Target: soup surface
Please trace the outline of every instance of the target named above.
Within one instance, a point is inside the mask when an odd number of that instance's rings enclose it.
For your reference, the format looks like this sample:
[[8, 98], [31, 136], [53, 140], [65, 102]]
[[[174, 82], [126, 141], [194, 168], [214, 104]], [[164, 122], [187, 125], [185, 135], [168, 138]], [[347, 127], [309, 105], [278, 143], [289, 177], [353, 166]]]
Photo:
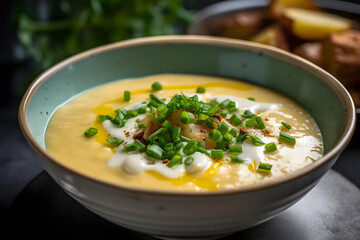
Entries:
[[316, 123], [307, 111], [291, 99], [267, 89], [236, 80], [217, 77], [191, 75], [163, 74], [140, 78], [116, 81], [87, 91], [65, 103], [57, 109], [49, 121], [45, 138], [47, 151], [63, 165], [94, 178], [115, 184], [143, 188], [194, 191], [203, 191], [239, 188], [282, 177], [303, 168], [320, 158], [323, 153], [322, 137]]

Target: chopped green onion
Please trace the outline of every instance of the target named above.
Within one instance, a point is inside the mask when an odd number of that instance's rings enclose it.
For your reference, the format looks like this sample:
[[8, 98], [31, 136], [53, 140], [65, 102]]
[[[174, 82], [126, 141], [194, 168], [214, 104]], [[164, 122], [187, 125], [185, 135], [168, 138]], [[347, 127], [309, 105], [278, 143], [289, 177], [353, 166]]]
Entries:
[[232, 152], [241, 153], [242, 151], [242, 146], [240, 145], [230, 145], [229, 147], [229, 151]]
[[172, 123], [168, 120], [167, 120], [163, 123], [163, 127], [168, 128], [166, 129], [171, 129], [172, 127]]
[[157, 103], [163, 105], [167, 105], [163, 102], [165, 101], [163, 101], [159, 98], [153, 94], [148, 95], [150, 96], [150, 99]]
[[247, 120], [245, 124], [245, 126], [250, 128], [251, 127], [256, 127], [257, 126], [257, 122], [255, 118], [254, 118]]
[[167, 107], [163, 105], [161, 105], [157, 108], [157, 112], [160, 113], [161, 113], [167, 109]]
[[220, 131], [216, 129], [212, 129], [209, 133], [209, 138], [214, 141], [218, 141], [221, 136], [221, 135]]
[[227, 99], [225, 100], [219, 104], [219, 107], [223, 109], [226, 109], [229, 104], [230, 104], [231, 100], [229, 99]]
[[241, 118], [237, 115], [235, 114], [233, 114], [230, 118], [229, 120], [234, 124], [237, 126], [241, 124], [242, 122]]
[[214, 158], [220, 158], [218, 159], [223, 158], [223, 151], [219, 149], [213, 149], [215, 150], [211, 150], [211, 157]]
[[198, 116], [198, 120], [201, 122], [206, 120], [210, 117], [209, 116], [202, 113], [201, 112]]
[[177, 141], [180, 140], [180, 134], [181, 128], [177, 126], [174, 126], [173, 129], [172, 134], [172, 138], [175, 143]]
[[265, 145], [265, 143], [256, 136], [250, 136], [251, 139], [253, 144], [256, 145], [260, 146], [261, 145]]
[[150, 141], [158, 135], [162, 133], [165, 128], [161, 128], [151, 134], [148, 138], [149, 141], [150, 139]]
[[239, 136], [236, 140], [236, 142], [240, 142], [241, 143], [249, 136], [251, 135], [248, 133], [244, 133], [246, 134], [239, 135]]
[[260, 163], [258, 169], [258, 171], [265, 172], [269, 173], [271, 170], [273, 165], [271, 164], [264, 163]]
[[255, 98], [251, 97], [246, 98], [251, 101], [255, 101]]
[[171, 143], [166, 143], [164, 147], [164, 150], [167, 151], [172, 151], [174, 148], [174, 143], [169, 142]]
[[[136, 149], [138, 152], [142, 152], [145, 151], [146, 147], [146, 145], [141, 142], [137, 139], [136, 139], [134, 143], [136, 147]], [[125, 144], [124, 148], [126, 146]]]
[[149, 144], [147, 147], [146, 152], [147, 155], [153, 157], [157, 159], [161, 159], [163, 153], [163, 149], [159, 146], [154, 144], [152, 145]]
[[223, 137], [224, 141], [229, 142], [232, 140], [232, 137], [230, 133], [228, 132], [224, 134]]
[[265, 126], [261, 117], [262, 116], [259, 116], [255, 117], [255, 119], [257, 123], [257, 128], [261, 129], [265, 129]]
[[144, 106], [140, 107], [138, 110], [137, 108], [138, 113], [142, 114], [145, 113], [146, 113], [146, 106]]
[[140, 123], [141, 120], [140, 119], [136, 119], [136, 123]]
[[284, 127], [290, 130], [291, 129], [291, 125], [290, 125], [285, 122], [281, 122]]
[[232, 128], [229, 132], [234, 138], [238, 138], [237, 137], [240, 132], [238, 129], [234, 128]]
[[244, 163], [245, 161], [236, 156], [230, 156], [231, 162], [234, 163]]
[[118, 146], [124, 142], [124, 140], [120, 140], [114, 137], [115, 138], [112, 138], [106, 139], [107, 142], [113, 145], [114, 145]]
[[250, 110], [246, 110], [245, 109], [244, 114], [240, 115], [244, 118], [250, 118], [255, 116], [257, 115], [253, 114]]
[[147, 124], [139, 124], [138, 127], [140, 129], [146, 128], [147, 126]]
[[201, 153], [206, 153], [206, 152], [205, 148], [199, 147], [199, 145], [197, 151]]
[[184, 162], [186, 166], [187, 166], [191, 165], [194, 160], [194, 158], [192, 157], [188, 157]]
[[180, 151], [183, 146], [183, 144], [184, 143], [180, 142], [176, 144], [175, 143], [174, 150], [176, 151]]
[[128, 90], [124, 91], [124, 101], [129, 102], [130, 100], [130, 91], [126, 91]]
[[84, 136], [87, 137], [91, 137], [96, 135], [98, 131], [98, 129], [94, 128], [90, 128], [84, 132]]
[[128, 118], [132, 118], [137, 116], [140, 114], [135, 110], [128, 110], [127, 113], [126, 117]]
[[180, 141], [185, 142], [187, 142], [192, 141], [192, 140], [188, 138], [181, 135], [180, 136]]
[[220, 109], [217, 107], [213, 107], [209, 109], [207, 113], [208, 115], [212, 115], [216, 114], [220, 112]]
[[157, 81], [158, 82], [154, 82], [152, 85], [152, 90], [155, 91], [159, 91], [163, 89], [162, 84], [161, 83]]
[[220, 131], [222, 135], [223, 133], [223, 135], [228, 132], [229, 126], [229, 125], [224, 122], [226, 121], [223, 121], [219, 127], [218, 130], [219, 131]]
[[202, 140], [197, 143], [198, 147], [204, 148], [205, 150], [205, 142], [206, 141]]
[[268, 152], [275, 152], [277, 149], [276, 144], [273, 142], [271, 142], [265, 145], [265, 150]]
[[107, 115], [98, 115], [98, 120], [101, 122], [106, 121], [104, 120], [108, 120]]
[[197, 151], [198, 145], [197, 147], [197, 142], [194, 140], [190, 141], [189, 141], [184, 148], [183, 151], [186, 155], [191, 155]]
[[280, 132], [279, 137], [279, 139], [283, 141], [294, 145], [296, 143], [296, 139], [292, 136], [286, 133], [282, 132]]
[[205, 91], [206, 91], [204, 87], [198, 87], [196, 91], [196, 93], [205, 93]]
[[205, 122], [206, 126], [211, 129], [217, 128], [220, 124], [219, 120], [215, 118], [209, 117]]
[[182, 157], [179, 155], [174, 155], [171, 160], [167, 163], [167, 167], [171, 168], [172, 167], [175, 165], [183, 164], [182, 163]]
[[128, 152], [137, 150], [137, 148], [135, 144], [136, 143], [132, 143], [124, 145], [124, 151]]
[[185, 124], [188, 124], [195, 123], [196, 119], [194, 115], [195, 114], [190, 113], [192, 112], [182, 111], [182, 113], [180, 115], [180, 121]]

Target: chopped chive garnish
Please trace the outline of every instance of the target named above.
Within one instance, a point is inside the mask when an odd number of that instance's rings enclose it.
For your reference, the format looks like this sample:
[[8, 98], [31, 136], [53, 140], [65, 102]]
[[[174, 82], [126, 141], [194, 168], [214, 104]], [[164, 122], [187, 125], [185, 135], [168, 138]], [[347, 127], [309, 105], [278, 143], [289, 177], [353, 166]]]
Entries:
[[241, 153], [242, 151], [242, 146], [240, 145], [230, 145], [229, 147], [229, 151], [232, 152]]
[[234, 128], [232, 128], [229, 132], [234, 138], [238, 138], [237, 137], [240, 132], [238, 129]]
[[143, 129], [147, 127], [147, 124], [139, 124], [138, 127], [139, 129]]
[[124, 91], [124, 101], [129, 102], [130, 100], [130, 91], [126, 91], [128, 90]]
[[286, 133], [282, 132], [280, 132], [279, 137], [279, 139], [283, 141], [294, 145], [296, 143], [296, 139], [292, 136]]
[[220, 158], [218, 159], [223, 158], [223, 151], [219, 149], [213, 149], [215, 150], [211, 150], [211, 157], [214, 158]]
[[87, 137], [91, 137], [96, 135], [98, 131], [98, 129], [94, 128], [90, 128], [84, 132], [84, 136]]
[[175, 143], [177, 141], [180, 140], [180, 134], [181, 128], [177, 126], [174, 126], [173, 129], [172, 134], [172, 138]]
[[182, 113], [180, 115], [180, 121], [185, 124], [188, 124], [195, 123], [196, 119], [194, 115], [195, 114], [190, 113], [192, 112], [182, 111]]
[[[136, 147], [136, 149], [138, 152], [142, 152], [145, 151], [146, 147], [146, 145], [141, 142], [137, 139], [136, 139], [134, 143]], [[124, 148], [126, 146], [125, 144]]]
[[101, 123], [102, 122], [108, 119], [107, 116], [108, 115], [98, 115], [98, 119]]
[[250, 136], [251, 139], [253, 144], [256, 145], [260, 146], [261, 145], [265, 145], [265, 143], [256, 136]]
[[181, 135], [180, 136], [180, 141], [185, 142], [187, 142], [192, 141], [192, 140], [188, 138]]
[[265, 129], [265, 126], [261, 117], [260, 116], [256, 116], [258, 117], [255, 117], [257, 124], [257, 128], [261, 129]]
[[229, 99], [227, 99], [225, 100], [219, 104], [219, 107], [223, 109], [226, 109], [229, 104], [230, 104], [231, 100]]
[[163, 132], [164, 128], [161, 128], [151, 134], [148, 138], [148, 140], [151, 140], [161, 133]]
[[137, 148], [135, 144], [136, 143], [132, 143], [124, 145], [124, 151], [128, 152], [137, 150]]
[[290, 125], [285, 122], [281, 122], [284, 127], [290, 130], [291, 129], [291, 125]]
[[191, 165], [194, 160], [194, 158], [192, 157], [188, 157], [184, 162], [186, 166], [187, 166]]
[[204, 148], [205, 150], [205, 142], [206, 141], [202, 140], [197, 143], [198, 147]]
[[229, 120], [234, 124], [237, 126], [241, 124], [242, 122], [241, 118], [237, 115], [235, 114], [233, 114], [230, 118]]
[[175, 143], [174, 150], [177, 151], [181, 151], [179, 150], [183, 147], [183, 143], [181, 142], [180, 142], [176, 144]]
[[140, 114], [135, 110], [128, 110], [127, 113], [126, 117], [128, 118], [132, 118], [137, 116]]
[[265, 145], [265, 150], [268, 152], [275, 152], [277, 149], [276, 144], [273, 142], [271, 142]]
[[224, 134], [223, 137], [224, 141], [229, 142], [232, 140], [232, 137], [230, 133], [228, 132]]
[[167, 120], [163, 123], [163, 127], [168, 128], [166, 129], [171, 129], [172, 127], [172, 123], [168, 120]]
[[265, 172], [270, 172], [272, 168], [273, 165], [271, 164], [264, 163], [260, 163], [258, 169], [258, 171]]
[[174, 155], [171, 159], [167, 164], [167, 167], [171, 168], [172, 167], [175, 165], [183, 164], [182, 163], [182, 157], [179, 155]]
[[254, 118], [247, 120], [245, 124], [245, 126], [251, 128], [252, 127], [256, 127], [257, 126], [257, 122], [255, 118]]
[[255, 101], [255, 98], [251, 97], [246, 98], [251, 101]]
[[118, 146], [124, 142], [124, 140], [120, 140], [114, 137], [112, 138], [106, 139], [107, 142], [113, 145], [114, 145]]
[[204, 87], [198, 87], [196, 91], [196, 93], [205, 93], [205, 91], [206, 91]]
[[234, 163], [244, 163], [245, 161], [236, 156], [230, 156], [231, 162]]
[[218, 129], [218, 131], [220, 131], [223, 135], [228, 132], [229, 126], [228, 124], [227, 124], [223, 121], [220, 125]]
[[156, 159], [161, 159], [163, 153], [163, 149], [159, 146], [154, 144], [152, 145], [149, 144], [146, 149], [146, 153], [147, 155], [155, 158]]
[[186, 155], [191, 155], [197, 151], [198, 145], [197, 147], [197, 142], [194, 140], [190, 141], [189, 141], [184, 148], [183, 151]]
[[236, 140], [236, 142], [240, 142], [241, 143], [249, 136], [251, 135], [248, 133], [244, 133], [246, 134], [239, 135], [239, 136]]
[[244, 118], [250, 118], [255, 116], [257, 115], [253, 114], [250, 110], [246, 110], [245, 109], [244, 114], [240, 115]]
[[163, 102], [165, 101], [163, 101], [159, 98], [153, 94], [148, 95], [150, 96], [150, 99], [157, 103], [163, 105], [167, 105]]
[[216, 129], [212, 129], [209, 133], [209, 138], [214, 141], [218, 141], [221, 136], [221, 135], [220, 131]]
[[162, 84], [161, 83], [157, 81], [158, 82], [154, 82], [152, 85], [152, 90], [155, 91], [159, 91], [163, 89]]
[[140, 107], [138, 110], [137, 108], [138, 113], [142, 114], [145, 113], [146, 113], [146, 106], [144, 106]]
[[136, 123], [140, 123], [140, 119], [136, 119]]
[[209, 109], [207, 113], [208, 115], [212, 115], [216, 114], [220, 112], [220, 109], [217, 107], [213, 107]]
[[198, 120], [201, 122], [202, 122], [208, 119], [209, 117], [209, 116], [202, 113], [201, 112], [198, 116]]

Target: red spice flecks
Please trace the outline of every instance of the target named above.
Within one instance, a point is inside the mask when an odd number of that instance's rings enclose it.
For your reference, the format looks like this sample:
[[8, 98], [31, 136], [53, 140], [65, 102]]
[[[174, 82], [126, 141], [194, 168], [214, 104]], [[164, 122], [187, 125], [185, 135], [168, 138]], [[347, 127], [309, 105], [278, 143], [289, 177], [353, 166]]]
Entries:
[[165, 159], [161, 162], [164, 164], [167, 164], [170, 160], [169, 159]]
[[125, 136], [128, 137], [130, 137], [130, 132], [125, 132]]
[[265, 137], [274, 137], [273, 133], [272, 135], [270, 131], [271, 130], [265, 129], [264, 129], [263, 128], [262, 133]]
[[242, 134], [248, 133], [248, 131], [246, 129], [242, 128], [238, 128]]
[[223, 120], [223, 117], [218, 114], [213, 114], [215, 115], [210, 116], [213, 117], [219, 120], [221, 124]]
[[146, 140], [144, 138], [143, 140], [144, 132], [145, 131], [142, 131], [138, 133], [133, 135], [133, 139], [135, 140], [139, 140], [141, 143], [146, 144]]

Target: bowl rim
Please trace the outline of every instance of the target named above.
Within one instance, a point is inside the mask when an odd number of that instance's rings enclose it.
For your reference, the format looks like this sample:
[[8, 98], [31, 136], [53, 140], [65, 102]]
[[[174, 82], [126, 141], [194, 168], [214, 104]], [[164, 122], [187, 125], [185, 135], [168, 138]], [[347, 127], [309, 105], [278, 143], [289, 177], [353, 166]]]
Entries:
[[[246, 193], [263, 190], [269, 188], [278, 186], [302, 177], [314, 171], [324, 165], [343, 151], [350, 141], [355, 130], [356, 120], [356, 112], [353, 100], [348, 92], [338, 80], [324, 70], [312, 63], [300, 57], [280, 49], [270, 46], [247, 41], [220, 37], [193, 35], [171, 35], [169, 36], [158, 36], [139, 38], [117, 42], [97, 47], [72, 56], [58, 63], [41, 73], [30, 85], [23, 96], [19, 106], [18, 117], [20, 127], [26, 139], [31, 147], [45, 157], [46, 161], [49, 161], [62, 169], [94, 183], [129, 192], [154, 195], [179, 196], [216, 196]], [[205, 191], [197, 192], [180, 190], [163, 190], [134, 187], [104, 181], [88, 175], [65, 165], [53, 158], [35, 139], [31, 132], [27, 123], [27, 110], [32, 97], [43, 83], [61, 69], [65, 68], [73, 63], [95, 55], [117, 49], [148, 45], [158, 45], [160, 44], [195, 44], [228, 47], [239, 49], [249, 50], [253, 52], [267, 55], [293, 64], [302, 69], [309, 72], [328, 84], [338, 95], [344, 106], [346, 117], [346, 122], [344, 132], [333, 148], [320, 159], [304, 168], [282, 177], [263, 183], [259, 183], [252, 186], [246, 186], [241, 188], [212, 191]]]

